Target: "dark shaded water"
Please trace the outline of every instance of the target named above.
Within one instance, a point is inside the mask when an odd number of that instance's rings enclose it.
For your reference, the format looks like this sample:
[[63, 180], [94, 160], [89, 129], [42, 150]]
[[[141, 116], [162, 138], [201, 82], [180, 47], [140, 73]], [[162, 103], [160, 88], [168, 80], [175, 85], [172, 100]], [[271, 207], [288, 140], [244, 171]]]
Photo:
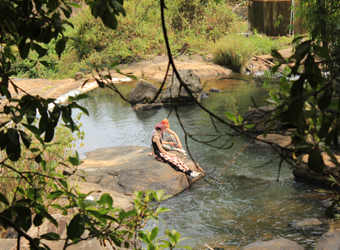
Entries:
[[[204, 249], [203, 244], [207, 243], [210, 247], [240, 248], [256, 240], [268, 240], [281, 237], [296, 241], [307, 249], [313, 249], [320, 234], [307, 235], [295, 230], [290, 226], [290, 222], [307, 218], [323, 218], [323, 209], [320, 202], [308, 200], [302, 197], [314, 191], [314, 187], [304, 184], [294, 182], [292, 173], [287, 165], [281, 170], [278, 182], [278, 160], [263, 167], [257, 167], [267, 162], [275, 155], [268, 149], [256, 147], [251, 145], [244, 150], [234, 163], [227, 167], [226, 166], [247, 143], [249, 139], [239, 136], [235, 137], [223, 136], [213, 145], [221, 145], [227, 141], [234, 142], [234, 146], [228, 150], [217, 150], [188, 138], [188, 144], [185, 148], [189, 147], [194, 159], [208, 172], [207, 176], [194, 184], [191, 188], [176, 196], [164, 202], [163, 206], [168, 207], [173, 211], [162, 215], [166, 225], [158, 225], [162, 228], [177, 229], [183, 236], [192, 238], [181, 243], [187, 244], [194, 249]], [[96, 89], [90, 93], [90, 98], [86, 99], [80, 104], [86, 107], [90, 113], [90, 117], [83, 116], [81, 120], [85, 134], [84, 146], [77, 151], [84, 157], [86, 152], [104, 147], [128, 145], [149, 146], [149, 136], [155, 124], [169, 115], [170, 108], [134, 112], [129, 104], [124, 102], [110, 90]], [[225, 111], [236, 111], [241, 114], [253, 105], [251, 97], [260, 105], [265, 104], [266, 93], [260, 88], [254, 78], [238, 75], [223, 79], [206, 81], [205, 90], [215, 86], [224, 92], [220, 93], [210, 93], [210, 97], [201, 102], [205, 107], [225, 120]], [[197, 106], [191, 105], [179, 106], [178, 114], [186, 130], [191, 134], [198, 134], [195, 138], [202, 140], [212, 139], [206, 134], [217, 134], [208, 114]], [[169, 118], [171, 129], [175, 130], [184, 144], [184, 133], [177, 121], [176, 114], [172, 112]], [[119, 85], [121, 91], [127, 95], [134, 84]], [[216, 126], [220, 132], [233, 132], [229, 129], [216, 121]], [[147, 228], [151, 228], [153, 224], [149, 223]]]

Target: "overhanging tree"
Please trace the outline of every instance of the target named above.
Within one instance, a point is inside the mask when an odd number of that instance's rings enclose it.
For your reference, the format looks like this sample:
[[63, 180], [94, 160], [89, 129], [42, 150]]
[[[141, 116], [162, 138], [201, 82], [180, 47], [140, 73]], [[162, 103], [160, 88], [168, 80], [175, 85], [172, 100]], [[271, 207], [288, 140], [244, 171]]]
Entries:
[[[158, 219], [158, 214], [168, 209], [159, 207], [159, 203], [166, 198], [163, 191], [135, 192], [135, 209], [130, 211], [114, 208], [112, 198], [107, 194], [103, 194], [98, 201], [85, 200], [90, 193], [83, 194], [67, 183], [69, 176], [76, 173], [77, 167], [81, 162], [78, 155], [66, 157], [57, 157], [53, 160], [47, 159], [56, 148], [57, 132], [58, 126], [62, 125], [72, 131], [79, 131], [79, 127], [72, 117], [72, 109], [77, 108], [88, 114], [86, 109], [78, 105], [76, 101], [87, 96], [83, 95], [69, 99], [70, 103], [64, 106], [56, 103], [54, 99], [45, 99], [41, 97], [31, 95], [18, 87], [11, 78], [16, 74], [13, 65], [18, 55], [23, 59], [27, 58], [32, 50], [39, 54], [39, 58], [35, 63], [48, 64], [42, 58], [47, 52], [46, 45], [55, 40], [55, 51], [60, 58], [70, 38], [64, 35], [65, 27], [73, 25], [66, 20], [71, 16], [73, 9], [80, 7], [75, 1], [53, 0], [0, 0], [0, 91], [2, 107], [0, 125], [0, 141], [1, 155], [0, 166], [2, 178], [8, 173], [7, 180], [14, 179], [12, 192], [0, 192], [0, 226], [7, 228], [11, 227], [18, 233], [17, 244], [20, 250], [20, 238], [27, 238], [31, 249], [49, 249], [48, 245], [44, 244], [41, 240], [63, 240], [64, 244], [63, 249], [71, 245], [87, 239], [96, 238], [102, 242], [108, 242], [115, 248], [120, 248], [124, 241], [125, 248], [134, 243], [132, 238], [143, 226], [147, 218]], [[123, 6], [123, 0], [89, 0], [84, 2], [91, 10], [92, 15], [101, 19], [108, 28], [115, 30], [118, 24], [117, 15], [126, 15]], [[71, 210], [75, 211], [66, 227], [67, 237], [63, 239], [57, 233], [49, 233], [35, 237], [29, 236], [27, 232], [32, 225], [41, 226], [44, 220], [48, 220], [58, 228], [58, 223], [49, 212], [52, 207], [67, 215]], [[173, 249], [181, 241], [179, 232], [173, 231], [166, 231], [167, 239], [157, 240], [158, 227], [149, 232], [139, 231], [139, 238], [147, 243], [149, 249]], [[19, 88], [25, 94], [18, 99], [8, 91], [11, 86], [18, 93]], [[62, 205], [58, 202], [60, 198], [66, 199], [66, 204]], [[54, 104], [53, 110], [49, 109], [50, 104]], [[82, 235], [87, 230], [87, 236]], [[63, 148], [61, 154], [66, 153]], [[102, 86], [103, 82], [97, 81]], [[112, 67], [116, 66], [115, 62]]]

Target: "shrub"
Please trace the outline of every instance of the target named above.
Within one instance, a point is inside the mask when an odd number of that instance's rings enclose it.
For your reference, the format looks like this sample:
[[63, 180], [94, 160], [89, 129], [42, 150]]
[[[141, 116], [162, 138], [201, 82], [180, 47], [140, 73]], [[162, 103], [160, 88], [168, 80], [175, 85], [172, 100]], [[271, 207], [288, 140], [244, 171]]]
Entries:
[[213, 62], [222, 66], [225, 66], [238, 73], [241, 73], [245, 65], [252, 55], [252, 44], [247, 39], [242, 36], [236, 35], [230, 35], [218, 41], [213, 49]]
[[282, 37], [274, 40], [269, 37], [256, 35], [251, 37], [245, 37], [237, 34], [233, 34], [225, 37], [216, 42], [212, 50], [213, 56], [213, 61], [217, 64], [227, 67], [240, 74], [248, 61], [253, 55], [257, 55], [270, 54], [273, 49], [277, 50], [289, 47], [290, 41], [291, 43], [291, 38]]

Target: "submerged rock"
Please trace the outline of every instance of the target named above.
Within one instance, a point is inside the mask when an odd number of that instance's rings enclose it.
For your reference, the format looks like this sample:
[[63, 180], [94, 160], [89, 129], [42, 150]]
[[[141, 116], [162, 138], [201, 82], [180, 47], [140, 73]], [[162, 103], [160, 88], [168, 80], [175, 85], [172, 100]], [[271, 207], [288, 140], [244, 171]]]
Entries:
[[300, 245], [292, 241], [282, 238], [281, 239], [277, 239], [263, 242], [264, 241], [260, 241], [254, 242], [240, 249], [243, 250], [304, 250], [304, 248]]
[[[302, 221], [300, 221], [293, 223], [293, 227], [301, 231], [307, 232], [308, 231], [318, 231], [325, 230], [327, 229], [323, 228], [326, 224], [323, 223], [323, 222], [318, 219], [314, 218], [309, 218]], [[327, 224], [328, 226], [328, 223]]]
[[221, 93], [222, 91], [218, 89], [213, 87], [214, 88], [210, 88], [209, 90], [210, 92]]

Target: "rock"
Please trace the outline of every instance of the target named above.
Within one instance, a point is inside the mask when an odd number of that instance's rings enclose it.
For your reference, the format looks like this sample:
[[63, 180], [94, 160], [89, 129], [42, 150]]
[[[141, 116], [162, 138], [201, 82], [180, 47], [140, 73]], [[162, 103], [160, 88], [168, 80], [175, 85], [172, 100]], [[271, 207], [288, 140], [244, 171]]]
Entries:
[[[80, 172], [83, 171], [87, 174], [86, 183], [87, 188], [92, 188], [92, 190], [99, 190], [103, 189], [115, 192], [114, 196], [119, 194], [121, 199], [121, 205], [124, 206], [131, 201], [134, 191], [145, 191], [148, 189], [157, 190], [164, 189], [166, 194], [175, 195], [188, 188], [190, 184], [205, 175], [204, 170], [200, 167], [197, 169], [194, 163], [183, 155], [176, 152], [173, 152], [183, 160], [190, 169], [201, 172], [200, 177], [193, 179], [188, 179], [184, 173], [176, 171], [167, 164], [158, 161], [153, 157], [148, 156], [150, 149], [149, 147], [133, 146], [114, 147], [98, 149], [87, 154], [88, 158], [79, 166], [79, 174], [84, 175]], [[79, 183], [81, 189], [86, 184]], [[124, 197], [128, 200], [124, 203]], [[93, 192], [92, 196], [97, 195]]]
[[340, 248], [340, 232], [337, 232], [331, 231], [322, 235], [321, 239], [317, 242], [315, 249], [316, 250], [339, 250]]
[[[130, 101], [133, 103], [143, 102], [144, 103], [150, 103], [154, 98], [159, 90], [156, 86], [142, 79], [140, 79], [137, 83], [135, 88], [131, 89], [130, 94]], [[161, 99], [157, 98], [158, 99], [154, 101], [157, 103]]]
[[[290, 136], [286, 136], [275, 134], [267, 134], [265, 138], [263, 135], [261, 135], [257, 136], [255, 142], [256, 145], [266, 147], [271, 147], [271, 144], [274, 144], [280, 146], [278, 147], [287, 148], [291, 148], [291, 144], [292, 140]], [[266, 143], [267, 142], [269, 143]]]
[[[264, 107], [254, 108], [250, 109], [243, 114], [242, 115], [244, 124], [245, 123], [251, 124], [255, 124], [256, 125], [252, 128], [247, 130], [255, 132], [259, 131], [263, 131], [268, 127], [269, 123], [267, 124], [262, 124], [261, 122], [267, 119], [271, 116], [272, 112], [271, 111], [276, 107], [272, 106], [262, 106]], [[272, 129], [276, 129], [277, 125], [273, 125]]]
[[79, 80], [83, 78], [84, 78], [84, 73], [82, 72], [77, 72], [75, 75], [75, 80]]
[[[338, 182], [340, 182], [340, 168], [336, 167], [336, 166], [331, 160], [329, 156], [326, 152], [322, 152], [321, 155], [325, 164], [325, 167], [321, 173], [315, 172], [310, 169], [307, 164], [308, 164], [308, 155], [303, 156], [301, 161], [296, 162], [294, 166], [293, 167], [293, 173], [296, 181], [311, 183], [317, 183], [324, 186], [331, 187], [334, 183], [334, 182], [330, 176], [330, 175], [334, 177], [334, 179]], [[340, 161], [340, 156], [334, 155], [337, 159], [337, 161]]]
[[304, 250], [304, 248], [298, 244], [292, 241], [282, 238], [281, 239], [277, 239], [269, 241], [264, 242], [260, 241], [255, 242], [248, 245], [240, 249], [243, 250]]
[[140, 102], [138, 105], [137, 103], [134, 107], [133, 105], [133, 109], [136, 111], [145, 110], [151, 109], [160, 108], [164, 106], [164, 104], [160, 103], [143, 104], [141, 104]]
[[0, 250], [6, 250], [14, 248], [16, 246], [17, 240], [15, 239], [0, 239]]
[[205, 99], [209, 97], [209, 93], [203, 90], [201, 93], [201, 100]]
[[[173, 82], [170, 81], [167, 85], [167, 89], [162, 93], [161, 101], [165, 103], [177, 102], [181, 103], [185, 102], [185, 103], [189, 102], [189, 103], [194, 101], [191, 96], [187, 93], [183, 86], [179, 94], [180, 85], [179, 80], [175, 76]], [[191, 92], [193, 96], [196, 100], [200, 97], [200, 95], [203, 90], [200, 79], [196, 74], [194, 74], [192, 70], [181, 70], [183, 71], [179, 71], [179, 74], [183, 82], [184, 82]]]
[[315, 218], [309, 218], [302, 221], [297, 222], [293, 224], [293, 227], [299, 230], [304, 231], [319, 231], [322, 229], [323, 225], [323, 223], [319, 220]]
[[5, 239], [16, 239], [18, 235], [17, 231], [16, 231], [12, 228], [8, 228], [7, 233], [6, 231]]
[[209, 89], [210, 92], [221, 93], [222, 91], [214, 87]]

